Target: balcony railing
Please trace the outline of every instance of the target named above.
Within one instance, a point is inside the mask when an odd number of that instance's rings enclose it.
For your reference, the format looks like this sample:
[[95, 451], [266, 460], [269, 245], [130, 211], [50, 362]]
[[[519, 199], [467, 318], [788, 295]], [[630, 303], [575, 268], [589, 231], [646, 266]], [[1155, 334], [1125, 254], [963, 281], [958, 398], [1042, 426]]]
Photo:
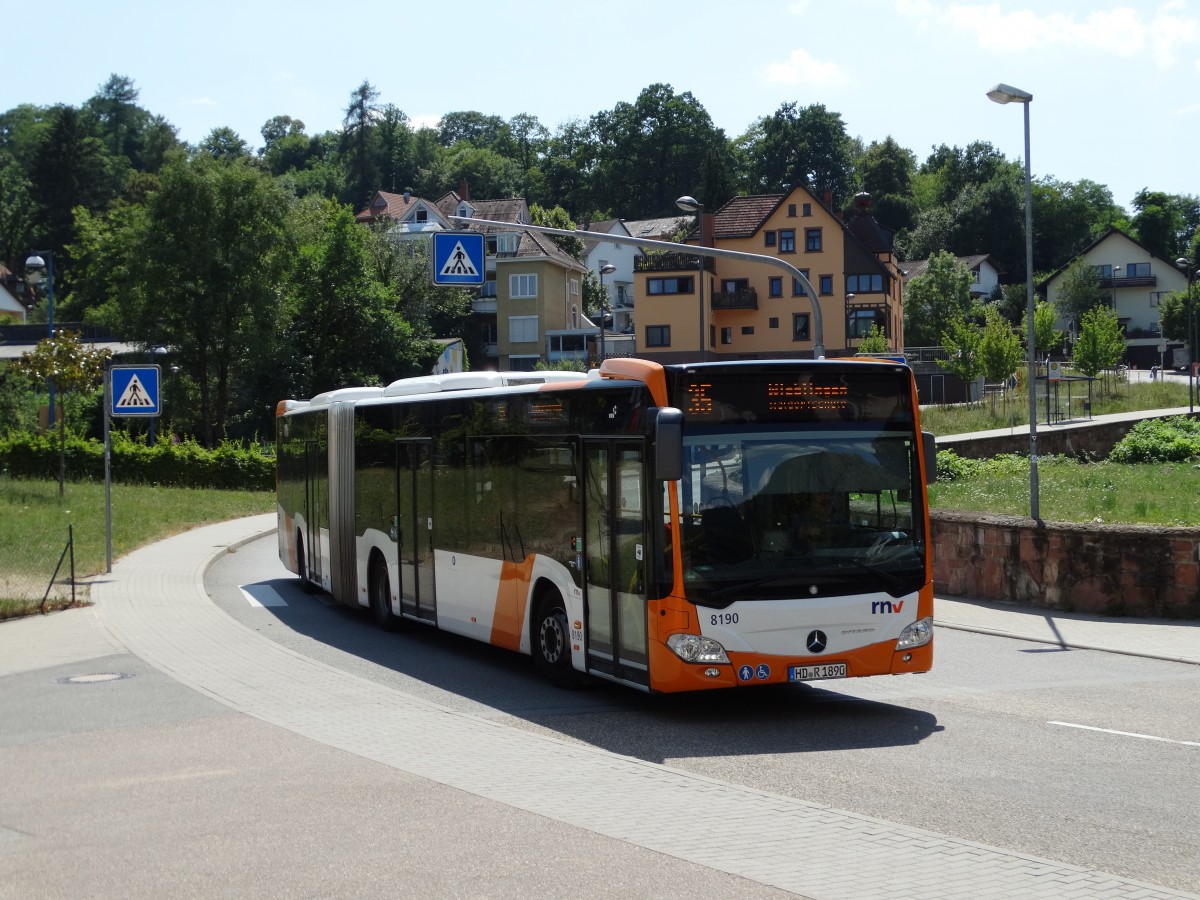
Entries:
[[1117, 289], [1143, 287], [1157, 287], [1157, 275], [1151, 274], [1140, 276], [1108, 277], [1102, 276], [1100, 280], [1100, 288]]
[[[661, 272], [692, 271], [698, 269], [697, 255], [684, 252], [667, 252], [635, 257], [634, 262], [634, 272]], [[702, 257], [704, 269], [709, 272], [715, 271], [715, 260], [711, 257]]]
[[751, 288], [746, 290], [724, 291], [714, 292], [711, 298], [711, 305], [713, 310], [758, 310], [757, 291]]

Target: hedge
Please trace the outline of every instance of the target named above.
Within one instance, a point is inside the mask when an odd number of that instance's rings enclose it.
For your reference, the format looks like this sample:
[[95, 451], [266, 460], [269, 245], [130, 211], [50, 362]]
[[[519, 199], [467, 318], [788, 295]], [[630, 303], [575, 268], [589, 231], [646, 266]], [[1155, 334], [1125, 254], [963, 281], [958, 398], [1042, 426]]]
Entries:
[[[180, 442], [160, 441], [152, 447], [121, 432], [111, 434], [111, 477], [114, 482], [184, 487], [247, 490], [274, 490], [275, 460], [272, 448], [247, 447], [233, 442], [223, 442], [213, 450], [207, 450], [191, 439]], [[59, 471], [59, 438], [54, 435], [16, 434], [0, 440], [0, 470], [14, 478], [57, 480]], [[67, 479], [101, 481], [104, 477], [104, 450], [102, 442], [68, 434], [64, 448]]]

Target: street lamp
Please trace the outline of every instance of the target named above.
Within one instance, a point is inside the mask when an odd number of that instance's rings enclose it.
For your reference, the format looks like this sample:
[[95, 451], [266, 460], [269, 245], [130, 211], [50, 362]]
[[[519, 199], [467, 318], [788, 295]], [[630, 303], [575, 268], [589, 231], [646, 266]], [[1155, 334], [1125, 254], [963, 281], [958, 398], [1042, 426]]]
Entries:
[[[698, 255], [698, 291], [699, 313], [699, 358], [702, 363], [706, 356], [705, 331], [705, 313], [703, 289], [705, 275], [704, 266], [704, 259], [703, 255]], [[691, 195], [684, 195], [676, 200], [676, 206], [684, 211], [695, 212], [697, 216], [698, 238], [698, 245], [703, 246], [703, 205]]]
[[600, 360], [602, 364], [606, 356], [605, 334], [606, 328], [605, 322], [608, 308], [607, 295], [604, 283], [604, 276], [616, 271], [615, 265], [608, 263], [602, 263], [598, 270], [600, 283], [600, 301], [601, 305], [600, 316]]
[[1195, 270], [1187, 258], [1181, 257], [1174, 262], [1176, 266], [1185, 271], [1187, 278], [1188, 327], [1187, 336], [1189, 375], [1189, 412], [1194, 412], [1195, 404], [1196, 351], [1193, 285]]
[[1033, 276], [1032, 187], [1030, 157], [1030, 120], [1029, 107], [1033, 98], [1032, 94], [1002, 83], [987, 92], [988, 99], [1000, 104], [1015, 102], [1022, 104], [1024, 111], [1025, 215], [1027, 305], [1027, 360], [1028, 374], [1030, 446], [1030, 492], [1031, 518], [1040, 521], [1037, 451], [1037, 415], [1035, 390], [1036, 378], [1034, 286]]
[[[53, 338], [54, 334], [53, 252], [48, 250], [33, 250], [25, 261], [25, 279], [32, 289], [40, 285], [44, 276], [47, 284], [48, 316], [48, 337]], [[49, 409], [48, 414], [48, 425], [53, 426], [55, 422], [55, 389], [52, 377], [48, 382]]]

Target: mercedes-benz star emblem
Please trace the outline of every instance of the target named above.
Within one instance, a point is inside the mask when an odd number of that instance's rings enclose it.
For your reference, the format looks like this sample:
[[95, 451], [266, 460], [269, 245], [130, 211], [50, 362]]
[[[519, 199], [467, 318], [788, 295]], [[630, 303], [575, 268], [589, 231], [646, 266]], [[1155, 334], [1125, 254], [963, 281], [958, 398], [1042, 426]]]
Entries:
[[820, 630], [811, 632], [807, 639], [807, 648], [811, 653], [816, 654], [823, 652], [827, 645], [827, 636]]

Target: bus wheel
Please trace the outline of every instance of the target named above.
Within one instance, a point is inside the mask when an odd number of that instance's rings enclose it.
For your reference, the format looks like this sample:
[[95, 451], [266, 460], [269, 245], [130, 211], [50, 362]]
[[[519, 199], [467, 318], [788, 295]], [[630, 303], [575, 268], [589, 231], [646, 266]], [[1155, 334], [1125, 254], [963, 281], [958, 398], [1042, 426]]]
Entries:
[[571, 666], [571, 653], [569, 623], [561, 596], [554, 590], [548, 590], [541, 593], [536, 601], [533, 622], [532, 651], [536, 666], [554, 685], [564, 688], [575, 688], [581, 683], [580, 674]]
[[384, 631], [396, 631], [401, 624], [401, 619], [393, 612], [391, 604], [390, 581], [386, 565], [379, 556], [373, 556], [370, 564], [369, 585], [370, 605], [372, 617], [376, 625]]
[[301, 534], [298, 530], [296, 537], [297, 561], [298, 576], [304, 593], [314, 593], [315, 587], [309, 579], [306, 562], [305, 545]]

